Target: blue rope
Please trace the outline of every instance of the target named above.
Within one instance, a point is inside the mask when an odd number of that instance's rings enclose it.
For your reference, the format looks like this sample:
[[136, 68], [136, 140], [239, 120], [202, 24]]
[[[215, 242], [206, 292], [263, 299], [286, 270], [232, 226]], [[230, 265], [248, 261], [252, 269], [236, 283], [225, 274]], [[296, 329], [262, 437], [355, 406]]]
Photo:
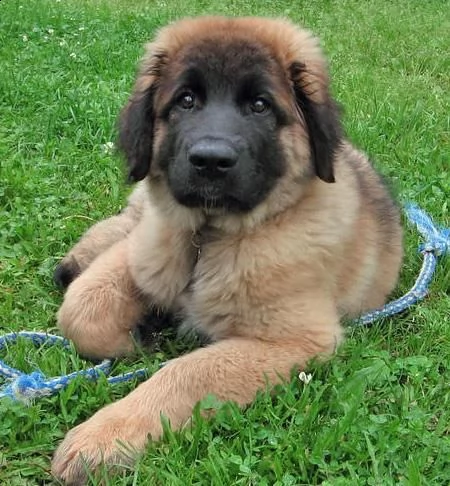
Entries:
[[405, 211], [410, 223], [415, 225], [425, 241], [424, 243], [419, 246], [419, 250], [423, 255], [423, 263], [419, 275], [410, 291], [400, 298], [385, 305], [383, 308], [369, 312], [361, 316], [352, 323], [355, 325], [367, 325], [381, 318], [397, 314], [405, 310], [422, 299], [427, 295], [429, 286], [433, 277], [437, 263], [438, 257], [450, 252], [450, 228], [445, 229], [436, 226], [428, 215], [414, 204], [409, 204], [405, 207]]
[[[52, 395], [64, 388], [72, 381], [76, 378], [81, 376], [90, 380], [96, 380], [102, 375], [106, 376], [110, 373], [113, 362], [112, 360], [105, 360], [98, 365], [84, 370], [76, 371], [66, 375], [48, 379], [39, 370], [28, 374], [7, 365], [0, 359], [0, 375], [12, 381], [0, 390], [0, 398], [8, 397], [21, 402], [28, 404], [37, 398]], [[13, 344], [20, 338], [27, 339], [37, 346], [44, 345], [54, 345], [59, 344], [68, 349], [70, 345], [69, 341], [59, 336], [54, 335], [41, 332], [35, 332], [21, 331], [23, 332], [11, 333], [0, 337], [0, 351], [7, 347], [8, 344]], [[107, 377], [107, 382], [112, 385], [134, 379], [145, 378], [148, 374], [148, 370], [144, 368], [119, 375]]]
[[[354, 325], [367, 325], [381, 318], [399, 313], [426, 297], [436, 266], [438, 257], [450, 252], [450, 228], [446, 229], [435, 226], [431, 218], [414, 204], [406, 205], [405, 212], [410, 222], [415, 225], [425, 241], [419, 248], [424, 258], [420, 273], [414, 285], [409, 292], [400, 298], [387, 304], [383, 308], [365, 314], [353, 322]], [[48, 379], [39, 370], [28, 374], [7, 365], [0, 359], [0, 376], [11, 381], [0, 390], [0, 398], [7, 397], [28, 404], [37, 398], [53, 395], [65, 387], [77, 377], [82, 377], [95, 381], [100, 376], [107, 376], [111, 372], [112, 360], [105, 360], [99, 365], [62, 376]], [[22, 331], [24, 332], [11, 333], [0, 337], [0, 351], [20, 338], [30, 339], [35, 345], [52, 345], [59, 344], [69, 349], [69, 342], [62, 337], [44, 333]], [[107, 378], [108, 383], [113, 384], [124, 382], [133, 379], [144, 378], [148, 376], [148, 370], [144, 368]]]

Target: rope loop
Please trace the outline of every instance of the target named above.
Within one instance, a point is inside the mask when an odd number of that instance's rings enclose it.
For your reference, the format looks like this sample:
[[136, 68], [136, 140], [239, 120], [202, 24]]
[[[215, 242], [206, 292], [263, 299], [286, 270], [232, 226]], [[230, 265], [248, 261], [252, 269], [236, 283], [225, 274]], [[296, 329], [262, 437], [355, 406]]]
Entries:
[[[61, 389], [66, 387], [72, 380], [79, 376], [83, 376], [92, 380], [96, 379], [102, 374], [107, 375], [111, 372], [112, 360], [105, 360], [98, 365], [84, 370], [76, 371], [70, 374], [48, 379], [44, 375], [41, 371], [35, 371], [28, 374], [12, 367], [0, 360], [0, 378], [5, 378], [10, 381], [0, 391], [0, 398], [7, 397], [28, 404], [37, 398], [53, 395]], [[61, 345], [67, 349], [70, 347], [69, 341], [59, 336], [42, 332], [22, 331], [23, 332], [10, 333], [0, 337], [0, 351], [6, 348], [11, 344], [15, 344], [20, 338], [30, 340], [35, 346]], [[128, 372], [127, 374], [107, 378], [108, 380], [121, 381], [121, 376], [127, 376], [127, 379], [131, 379]], [[135, 376], [141, 376], [143, 370], [138, 370]]]
[[450, 228], [443, 228], [435, 225], [431, 217], [422, 210], [415, 204], [410, 203], [405, 206], [405, 212], [410, 222], [416, 225], [417, 229], [425, 240], [425, 242], [419, 246], [419, 251], [423, 253], [428, 252], [432, 252], [437, 256], [441, 256], [447, 253], [450, 253]]

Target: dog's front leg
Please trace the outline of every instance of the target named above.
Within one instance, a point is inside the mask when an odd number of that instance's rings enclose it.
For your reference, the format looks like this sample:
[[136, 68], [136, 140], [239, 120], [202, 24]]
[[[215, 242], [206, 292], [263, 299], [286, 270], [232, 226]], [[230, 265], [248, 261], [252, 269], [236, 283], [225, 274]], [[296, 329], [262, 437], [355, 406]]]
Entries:
[[63, 303], [58, 313], [58, 325], [65, 336], [73, 341], [78, 351], [86, 357], [93, 358], [115, 357], [132, 351], [134, 345], [131, 332], [146, 309], [129, 271], [128, 258], [128, 241], [124, 239], [114, 245], [96, 259], [86, 271], [70, 285], [65, 295]]
[[258, 389], [264, 389], [267, 383], [273, 385], [288, 377], [293, 366], [304, 366], [314, 355], [333, 352], [335, 339], [331, 331], [328, 338], [305, 333], [304, 337], [296, 341], [273, 343], [250, 339], [227, 339], [172, 361], [125, 398], [99, 411], [89, 420], [70, 431], [56, 452], [53, 460], [52, 471], [55, 476], [71, 484], [84, 484], [86, 469], [94, 470], [102, 463], [109, 465], [132, 462], [136, 454], [142, 452], [148, 439], [156, 440], [162, 435], [161, 415], [167, 417], [173, 428], [180, 428], [189, 420], [194, 405], [209, 393], [214, 394], [221, 400], [232, 400], [241, 405], [251, 403]]
[[67, 291], [62, 305], [58, 313], [58, 324], [65, 336], [73, 341], [78, 349], [83, 355], [94, 358], [116, 357], [132, 351], [134, 346], [131, 332], [150, 305], [154, 304], [166, 309], [172, 309], [176, 298], [188, 284], [194, 261], [195, 249], [190, 242], [190, 233], [170, 227], [149, 207], [134, 230], [124, 239], [115, 244], [95, 259], [85, 272], [72, 282]]

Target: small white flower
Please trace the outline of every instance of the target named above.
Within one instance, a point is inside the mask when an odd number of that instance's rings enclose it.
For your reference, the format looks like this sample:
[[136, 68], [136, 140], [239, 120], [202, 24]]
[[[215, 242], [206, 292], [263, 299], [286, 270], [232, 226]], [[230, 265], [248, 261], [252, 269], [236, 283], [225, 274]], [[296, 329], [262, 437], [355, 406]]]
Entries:
[[27, 42], [28, 40], [28, 36], [24, 34], [23, 36], [22, 34], [22, 38], [23, 42]]
[[84, 31], [85, 29], [85, 27], [83, 26], [81, 26], [77, 29], [80, 31]]
[[73, 58], [73, 59], [77, 57], [75, 53], [73, 52], [69, 54], [69, 57]]
[[306, 384], [308, 384], [311, 382], [312, 378], [312, 374], [305, 374], [307, 373], [303, 372], [304, 371], [300, 372], [298, 376], [299, 380]]
[[50, 28], [47, 30], [48, 34], [52, 35], [54, 33], [54, 29]]
[[68, 44], [67, 43], [64, 39], [59, 42], [59, 46], [62, 47]]
[[115, 144], [112, 142], [108, 142], [104, 144], [101, 147], [104, 153], [109, 155], [113, 153], [115, 148]]

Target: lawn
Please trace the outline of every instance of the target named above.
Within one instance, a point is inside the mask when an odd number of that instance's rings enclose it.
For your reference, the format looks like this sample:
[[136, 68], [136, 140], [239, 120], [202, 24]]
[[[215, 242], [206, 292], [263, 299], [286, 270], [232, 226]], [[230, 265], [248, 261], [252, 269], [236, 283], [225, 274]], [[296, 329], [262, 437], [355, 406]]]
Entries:
[[[327, 0], [265, 2], [256, 0], [217, 1], [120, 0], [2, 0], [0, 10], [0, 333], [25, 329], [55, 331], [55, 313], [63, 297], [52, 284], [52, 272], [57, 262], [92, 222], [119, 211], [127, 193], [122, 162], [108, 147], [114, 139], [116, 115], [129, 94], [142, 46], [159, 26], [185, 15], [212, 13], [287, 16], [318, 34], [330, 60], [334, 95], [345, 107], [344, 123], [349, 137], [369, 154], [390, 179], [400, 201], [414, 200], [443, 225], [450, 226], [449, 98], [450, 86], [450, 25], [447, 1]], [[450, 258], [441, 261], [428, 298], [403, 315], [381, 321], [370, 328], [348, 328], [348, 339], [329, 363], [311, 366], [312, 381], [307, 385], [294, 376], [275, 397], [261, 393], [255, 403], [243, 412], [231, 404], [223, 406], [211, 421], [200, 420], [182, 433], [167, 431], [165, 439], [151, 446], [136, 468], [104, 479], [106, 485], [176, 485], [199, 484], [228, 485], [442, 485], [450, 483]], [[92, 384], [80, 379], [55, 397], [42, 399], [28, 407], [6, 400], [0, 400], [0, 484], [15, 486], [50, 484], [49, 463], [53, 450], [66, 431], [105, 404], [126, 394], [136, 382], [109, 387], [104, 380]], [[22, 342], [0, 354], [11, 365], [29, 371], [39, 368], [50, 377], [88, 366], [72, 352], [56, 347], [37, 350]], [[146, 366], [155, 371], [161, 361], [183, 350], [183, 344], [168, 338], [151, 354], [117, 364], [116, 372]], [[416, 231], [406, 229], [406, 258], [397, 296], [411, 287], [421, 265]]]

